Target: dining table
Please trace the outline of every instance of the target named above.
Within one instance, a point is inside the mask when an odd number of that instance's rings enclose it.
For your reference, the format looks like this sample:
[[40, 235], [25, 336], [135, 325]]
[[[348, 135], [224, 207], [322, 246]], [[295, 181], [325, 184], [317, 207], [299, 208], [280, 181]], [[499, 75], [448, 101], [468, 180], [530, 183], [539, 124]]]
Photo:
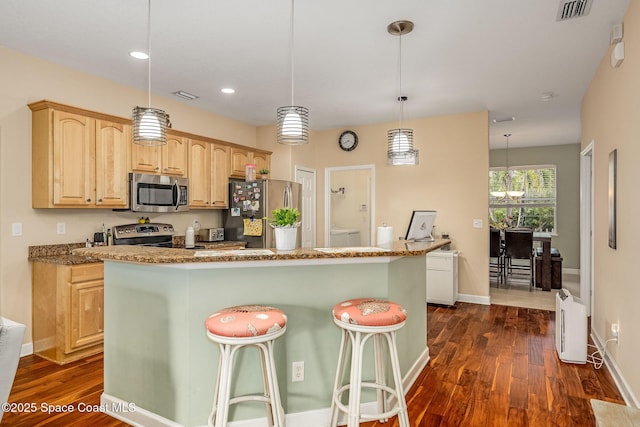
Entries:
[[536, 241], [541, 242], [542, 246], [542, 253], [541, 276], [540, 280], [542, 291], [551, 291], [552, 276], [551, 265], [551, 233], [547, 232], [533, 232], [533, 240]]

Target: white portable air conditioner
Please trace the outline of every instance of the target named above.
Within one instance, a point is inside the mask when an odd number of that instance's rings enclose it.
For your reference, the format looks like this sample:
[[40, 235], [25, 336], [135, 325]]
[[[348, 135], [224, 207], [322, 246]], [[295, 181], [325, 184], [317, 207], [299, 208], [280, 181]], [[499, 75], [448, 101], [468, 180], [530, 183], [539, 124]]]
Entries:
[[569, 291], [565, 289], [561, 289], [556, 296], [556, 347], [560, 360], [565, 362], [582, 364], [586, 363], [587, 355], [587, 319], [585, 306], [571, 295]]

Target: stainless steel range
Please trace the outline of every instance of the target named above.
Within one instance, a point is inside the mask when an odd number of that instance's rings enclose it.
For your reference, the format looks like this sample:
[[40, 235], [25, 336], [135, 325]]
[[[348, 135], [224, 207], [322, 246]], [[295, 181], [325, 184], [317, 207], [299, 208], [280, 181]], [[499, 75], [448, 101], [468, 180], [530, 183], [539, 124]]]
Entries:
[[174, 232], [174, 228], [171, 224], [155, 223], [149, 223], [143, 224], [136, 223], [132, 224], [121, 225], [113, 227], [113, 245], [138, 245], [160, 247], [172, 247]]

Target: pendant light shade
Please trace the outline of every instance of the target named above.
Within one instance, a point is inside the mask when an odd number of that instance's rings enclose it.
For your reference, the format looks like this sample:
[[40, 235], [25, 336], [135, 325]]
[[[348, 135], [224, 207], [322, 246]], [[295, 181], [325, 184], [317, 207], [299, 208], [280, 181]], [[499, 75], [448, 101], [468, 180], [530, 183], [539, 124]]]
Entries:
[[162, 145], [166, 143], [166, 131], [168, 119], [168, 115], [162, 110], [152, 108], [136, 107], [133, 110], [134, 143], [141, 145]]
[[286, 106], [277, 108], [278, 138], [277, 143], [289, 145], [299, 145], [308, 143], [309, 139], [309, 113], [307, 108], [300, 106]]
[[391, 165], [413, 165], [418, 164], [418, 151], [414, 149], [414, 134], [412, 129], [403, 128], [402, 124], [404, 111], [404, 103], [408, 98], [402, 94], [402, 35], [410, 33], [415, 25], [410, 21], [395, 21], [387, 26], [387, 30], [390, 34], [399, 36], [399, 57], [398, 61], [399, 73], [399, 92], [398, 101], [400, 101], [400, 118], [398, 128], [387, 131], [387, 163]]
[[309, 112], [307, 108], [294, 105], [294, 0], [291, 0], [290, 45], [291, 86], [291, 105], [277, 108], [277, 142], [281, 144], [290, 145], [301, 145], [309, 143]]
[[493, 191], [489, 194], [498, 199], [506, 199], [504, 198], [515, 200], [520, 198], [524, 196], [524, 191], [520, 191], [512, 190], [512, 178], [511, 173], [509, 167], [509, 138], [512, 134], [505, 134], [506, 140], [506, 170], [504, 180], [504, 191]]
[[151, 25], [151, 0], [148, 0], [147, 34], [148, 58], [148, 107], [134, 107], [133, 112], [133, 142], [138, 145], [151, 146], [166, 145], [166, 131], [169, 120], [169, 116], [164, 110], [151, 108], [151, 45], [150, 41]]

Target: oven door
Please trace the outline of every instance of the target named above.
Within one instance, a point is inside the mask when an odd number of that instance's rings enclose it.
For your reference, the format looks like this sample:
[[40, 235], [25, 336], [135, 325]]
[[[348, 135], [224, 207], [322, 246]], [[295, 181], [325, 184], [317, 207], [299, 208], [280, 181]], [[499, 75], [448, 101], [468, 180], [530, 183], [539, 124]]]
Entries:
[[161, 175], [137, 174], [130, 174], [130, 207], [132, 211], [141, 212], [175, 212], [188, 210], [188, 179]]

